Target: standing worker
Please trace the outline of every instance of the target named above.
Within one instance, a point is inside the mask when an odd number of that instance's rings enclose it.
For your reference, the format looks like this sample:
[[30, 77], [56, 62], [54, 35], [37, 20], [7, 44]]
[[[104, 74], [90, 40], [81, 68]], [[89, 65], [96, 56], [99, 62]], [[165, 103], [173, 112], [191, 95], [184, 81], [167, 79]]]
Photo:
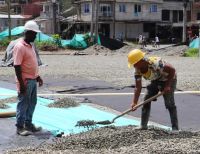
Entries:
[[[174, 92], [176, 88], [177, 79], [176, 74], [175, 68], [173, 67], [168, 63], [163, 60], [159, 57], [145, 57], [145, 53], [139, 49], [135, 49], [128, 53], [128, 66], [129, 68], [133, 66], [135, 69], [135, 83], [136, 87], [135, 88], [133, 100], [131, 105], [132, 109], [138, 102], [142, 87], [142, 77], [147, 80], [151, 81], [149, 85], [147, 86], [145, 95], [144, 100], [146, 100], [151, 97], [157, 94], [160, 90], [164, 92], [163, 96], [166, 108], [169, 110], [170, 118], [171, 118], [172, 130], [179, 130], [178, 125], [177, 110], [175, 105], [174, 96]], [[142, 129], [148, 129], [147, 125], [149, 120], [151, 106], [151, 102], [146, 104], [142, 107], [141, 128]]]
[[13, 50], [14, 66], [15, 70], [17, 87], [18, 93], [18, 101], [16, 115], [16, 120], [17, 134], [24, 136], [30, 135], [34, 132], [40, 131], [42, 129], [41, 127], [37, 127], [32, 123], [32, 119], [35, 108], [37, 101], [37, 82], [39, 83], [39, 87], [43, 85], [43, 81], [39, 75], [38, 74], [38, 64], [36, 54], [32, 45], [31, 44], [35, 40], [37, 33], [37, 32], [41, 32], [39, 29], [39, 27], [35, 21], [27, 21], [24, 27], [25, 31], [25, 35], [24, 38], [19, 41], [18, 41]]

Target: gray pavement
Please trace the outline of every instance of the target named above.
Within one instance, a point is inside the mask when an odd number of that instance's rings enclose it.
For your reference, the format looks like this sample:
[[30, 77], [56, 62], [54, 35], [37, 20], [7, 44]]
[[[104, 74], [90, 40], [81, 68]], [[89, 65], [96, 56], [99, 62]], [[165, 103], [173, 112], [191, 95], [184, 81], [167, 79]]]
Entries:
[[[59, 93], [68, 94], [77, 93], [81, 94], [88, 93], [102, 93], [100, 92], [107, 93], [129, 93], [133, 92], [133, 86], [121, 87], [114, 87], [103, 81], [89, 80], [82, 79], [78, 80], [54, 80], [48, 79], [50, 80], [45, 80], [45, 86], [39, 90], [40, 93], [44, 89], [47, 89], [51, 87], [60, 87], [58, 86], [66, 87], [66, 90], [62, 89]], [[19, 136], [15, 134], [15, 120], [11, 118], [7, 119], [0, 119], [0, 153], [7, 149], [11, 149], [24, 146], [28, 146], [32, 145], [37, 146], [44, 142], [50, 141], [52, 136], [50, 133], [44, 131], [40, 134], [33, 136], [25, 138]], [[181, 129], [186, 130], [199, 130], [200, 126], [199, 120], [200, 114], [199, 110], [200, 108], [200, 96], [192, 94], [176, 94], [175, 98], [178, 111], [179, 124]], [[115, 96], [109, 95], [111, 96], [84, 96], [94, 103], [99, 105], [109, 107], [115, 110], [122, 112], [129, 108], [132, 99], [132, 95], [126, 96]], [[163, 99], [161, 96], [157, 101], [152, 103], [152, 108], [150, 119], [150, 121], [169, 126], [171, 125], [168, 111], [166, 110], [164, 104]], [[15, 84], [1, 81], [0, 83], [0, 87], [8, 88], [11, 89], [15, 89]], [[141, 113], [141, 109], [139, 109], [129, 114], [140, 119]], [[68, 88], [70, 84], [71, 89]]]

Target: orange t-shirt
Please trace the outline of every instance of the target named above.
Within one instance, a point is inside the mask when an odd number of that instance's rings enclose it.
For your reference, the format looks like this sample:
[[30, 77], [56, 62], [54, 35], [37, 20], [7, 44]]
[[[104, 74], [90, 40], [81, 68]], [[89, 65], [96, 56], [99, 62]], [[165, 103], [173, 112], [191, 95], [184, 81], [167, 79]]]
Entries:
[[[21, 67], [22, 74], [22, 78], [25, 84], [26, 84], [26, 79], [36, 79], [38, 75], [38, 64], [36, 54], [33, 47], [32, 46], [28, 44], [22, 39], [16, 44], [13, 50], [14, 66], [16, 65], [20, 65]], [[19, 84], [19, 83], [16, 77], [17, 84]]]

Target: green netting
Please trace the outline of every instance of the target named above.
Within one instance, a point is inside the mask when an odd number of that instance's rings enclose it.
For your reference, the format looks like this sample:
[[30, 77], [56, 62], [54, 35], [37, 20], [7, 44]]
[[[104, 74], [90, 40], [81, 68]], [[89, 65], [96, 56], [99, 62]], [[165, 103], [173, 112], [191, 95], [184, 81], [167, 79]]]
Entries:
[[71, 41], [69, 42], [68, 46], [75, 48], [86, 48], [88, 46], [84, 38], [84, 35], [82, 34], [75, 34]]
[[[77, 49], [83, 49], [88, 47], [87, 40], [89, 36], [90, 38], [90, 34], [75, 34], [73, 38], [71, 39], [73, 40], [65, 40], [61, 39], [62, 48], [63, 47], [71, 47]], [[54, 41], [53, 37], [50, 36], [43, 33], [38, 33], [37, 36], [36, 40], [39, 41]], [[11, 36], [19, 35], [23, 33], [24, 31], [24, 26], [19, 26], [17, 27], [16, 27], [12, 29], [11, 30]], [[9, 32], [8, 29], [0, 33], [0, 40], [1, 40], [9, 36]], [[101, 44], [99, 37], [98, 38], [98, 44]]]
[[199, 38], [194, 39], [189, 45], [189, 48], [199, 48], [199, 40], [200, 42]]

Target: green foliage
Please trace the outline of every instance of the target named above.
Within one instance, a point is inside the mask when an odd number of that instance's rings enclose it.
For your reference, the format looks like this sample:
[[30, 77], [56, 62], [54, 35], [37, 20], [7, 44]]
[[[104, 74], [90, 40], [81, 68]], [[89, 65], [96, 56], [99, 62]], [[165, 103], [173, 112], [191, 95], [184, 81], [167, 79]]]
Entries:
[[53, 51], [58, 50], [58, 47], [55, 43], [55, 42], [49, 40], [47, 41], [35, 41], [36, 46], [39, 50], [46, 51]]
[[199, 49], [197, 48], [191, 48], [189, 49], [185, 52], [183, 56], [188, 57], [197, 57], [199, 53]]
[[90, 46], [94, 44], [95, 43], [91, 40], [95, 40], [95, 36], [93, 34], [93, 39], [92, 39], [90, 34], [88, 33], [86, 33], [83, 37], [88, 46]]
[[61, 38], [62, 37], [58, 34], [54, 34], [53, 36], [52, 34], [52, 37], [54, 41], [54, 42], [58, 47], [62, 47]]
[[7, 37], [1, 40], [0, 41], [0, 46], [3, 47], [7, 47], [11, 41], [16, 39], [16, 37], [13, 37], [10, 39]]

